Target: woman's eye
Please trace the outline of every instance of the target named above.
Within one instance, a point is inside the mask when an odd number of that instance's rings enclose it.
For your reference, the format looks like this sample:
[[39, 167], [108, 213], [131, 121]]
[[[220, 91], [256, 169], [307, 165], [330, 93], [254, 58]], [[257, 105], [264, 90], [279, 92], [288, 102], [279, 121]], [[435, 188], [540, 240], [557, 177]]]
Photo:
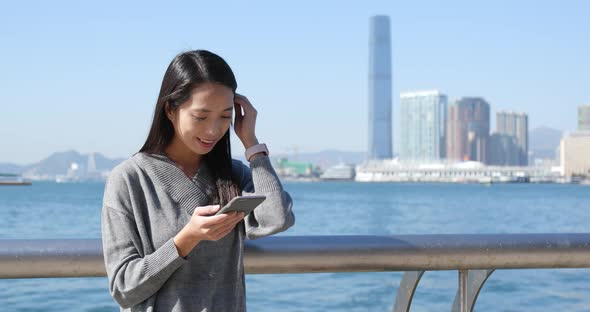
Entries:
[[199, 121], [202, 121], [206, 119], [206, 117], [203, 117], [193, 116], [193, 118]]
[[222, 116], [222, 118], [226, 119], [230, 119], [233, 117], [231, 116]]

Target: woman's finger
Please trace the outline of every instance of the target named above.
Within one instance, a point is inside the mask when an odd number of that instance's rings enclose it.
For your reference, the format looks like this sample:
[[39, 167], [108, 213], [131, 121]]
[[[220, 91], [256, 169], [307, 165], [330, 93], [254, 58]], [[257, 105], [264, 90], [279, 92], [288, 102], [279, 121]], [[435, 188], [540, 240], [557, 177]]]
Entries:
[[235, 226], [236, 226], [237, 222], [232, 222], [228, 224], [227, 224], [224, 226], [212, 231], [211, 236], [218, 239], [225, 237], [228, 233], [232, 231]]
[[237, 218], [239, 218], [237, 213], [233, 213], [230, 218], [227, 219], [212, 226], [211, 228], [213, 229], [217, 229], [225, 226], [229, 224], [234, 223]]
[[202, 221], [202, 225], [203, 227], [211, 229], [215, 227], [219, 224], [224, 224], [234, 219], [234, 218], [235, 217], [230, 214], [224, 214], [226, 213], [212, 216], [206, 216], [204, 217], [204, 221]]
[[233, 213], [223, 214], [219, 215], [222, 216], [226, 216], [226, 218], [214, 220], [215, 221], [211, 222], [210, 217], [207, 221], [205, 225], [209, 229], [214, 231], [221, 227], [222, 227], [233, 222], [238, 218], [239, 218], [239, 214], [232, 212]]
[[236, 93], [236, 98], [235, 98], [244, 109], [246, 111], [256, 111], [254, 107], [248, 99], [244, 96], [237, 94]]
[[244, 114], [243, 114], [242, 110], [242, 106], [239, 103], [235, 102], [234, 101], [235, 118], [236, 120], [240, 119], [239, 120], [243, 119]]
[[212, 215], [217, 212], [220, 208], [220, 206], [218, 205], [208, 205], [210, 206], [205, 206], [197, 207], [193, 213], [193, 215], [208, 216]]

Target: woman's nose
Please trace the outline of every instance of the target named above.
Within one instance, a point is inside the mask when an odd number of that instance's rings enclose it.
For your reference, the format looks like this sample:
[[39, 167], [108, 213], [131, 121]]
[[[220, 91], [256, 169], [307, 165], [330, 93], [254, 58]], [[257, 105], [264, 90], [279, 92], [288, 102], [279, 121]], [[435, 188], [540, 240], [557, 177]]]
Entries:
[[218, 138], [221, 132], [222, 125], [218, 123], [214, 123], [211, 127], [208, 128], [206, 132], [207, 132], [208, 136], [210, 136], [210, 138]]
[[217, 137], [217, 132], [215, 128], [208, 128], [206, 132], [209, 137], [212, 138]]

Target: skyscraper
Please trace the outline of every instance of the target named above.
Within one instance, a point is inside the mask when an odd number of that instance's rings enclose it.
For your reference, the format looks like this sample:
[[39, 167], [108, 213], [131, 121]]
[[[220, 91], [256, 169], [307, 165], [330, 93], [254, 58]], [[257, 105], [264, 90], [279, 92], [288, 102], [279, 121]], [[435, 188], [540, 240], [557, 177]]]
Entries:
[[574, 175], [582, 175], [590, 178], [590, 157], [587, 156], [590, 155], [590, 132], [581, 131], [572, 133], [561, 139], [560, 146], [560, 157], [562, 172], [562, 174], [568, 177], [572, 177]]
[[[516, 153], [518, 156], [515, 163], [508, 162], [506, 165], [513, 165], [524, 166], [528, 165], [528, 116], [523, 113], [505, 112], [501, 111], [496, 114], [496, 131], [500, 134], [514, 137], [516, 140], [516, 148], [518, 149]], [[515, 152], [509, 151], [510, 155]]]
[[490, 135], [490, 142], [489, 157], [488, 162], [490, 165], [503, 166], [514, 166], [518, 165], [520, 155], [516, 137], [511, 135], [503, 134], [495, 132]]
[[399, 151], [400, 159], [407, 161], [425, 161], [438, 160], [444, 157], [446, 149], [445, 142], [445, 129], [447, 102], [447, 96], [435, 90], [434, 91], [408, 92], [400, 94], [400, 109], [399, 113], [400, 131], [400, 149]]
[[391, 64], [390, 24], [388, 16], [372, 16], [370, 20], [369, 63], [369, 159], [387, 159], [392, 158], [392, 95]]
[[590, 104], [586, 104], [588, 105], [582, 105], [578, 107], [578, 131], [590, 131]]
[[447, 132], [446, 136], [447, 150], [447, 158], [452, 160], [465, 161], [472, 160], [487, 163], [488, 153], [489, 129], [490, 110], [489, 105], [484, 99], [476, 97], [465, 97], [455, 101], [449, 106], [447, 116]]

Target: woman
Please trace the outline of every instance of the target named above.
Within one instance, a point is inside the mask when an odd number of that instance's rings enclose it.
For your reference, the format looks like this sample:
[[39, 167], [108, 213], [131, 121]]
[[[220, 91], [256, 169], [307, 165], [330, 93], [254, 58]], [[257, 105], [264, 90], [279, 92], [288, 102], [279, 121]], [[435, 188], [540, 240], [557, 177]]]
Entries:
[[[113, 169], [105, 186], [102, 213], [102, 235], [104, 256], [111, 294], [124, 311], [246, 311], [243, 262], [243, 240], [257, 238], [283, 231], [294, 224], [291, 197], [284, 190], [270, 162], [266, 146], [258, 142], [255, 132], [256, 111], [247, 98], [236, 93], [237, 84], [231, 69], [222, 58], [208, 51], [198, 50], [180, 54], [174, 58], [165, 73], [155, 110], [153, 122], [145, 144], [136, 154]], [[247, 216], [236, 212], [212, 216], [216, 211], [235, 196], [249, 194], [266, 195], [266, 200]], [[230, 157], [230, 126], [233, 118], [235, 131], [245, 148], [249, 167]]]

